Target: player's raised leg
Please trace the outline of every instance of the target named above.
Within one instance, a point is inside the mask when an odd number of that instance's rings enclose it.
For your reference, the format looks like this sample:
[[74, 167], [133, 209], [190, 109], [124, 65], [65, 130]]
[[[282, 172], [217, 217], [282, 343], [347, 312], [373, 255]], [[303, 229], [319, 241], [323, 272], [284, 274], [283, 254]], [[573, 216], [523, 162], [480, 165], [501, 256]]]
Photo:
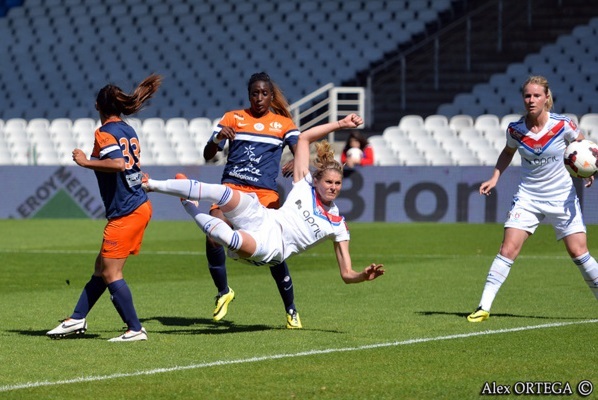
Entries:
[[[183, 199], [196, 200], [205, 200], [210, 201], [222, 207], [228, 206], [234, 208], [238, 202], [238, 194], [234, 196], [234, 191], [230, 188], [226, 186], [218, 184], [211, 184], [189, 179], [178, 179], [156, 180], [145, 176], [142, 184], [145, 190], [149, 192], [155, 192], [179, 197]], [[185, 175], [177, 174], [179, 177]]]

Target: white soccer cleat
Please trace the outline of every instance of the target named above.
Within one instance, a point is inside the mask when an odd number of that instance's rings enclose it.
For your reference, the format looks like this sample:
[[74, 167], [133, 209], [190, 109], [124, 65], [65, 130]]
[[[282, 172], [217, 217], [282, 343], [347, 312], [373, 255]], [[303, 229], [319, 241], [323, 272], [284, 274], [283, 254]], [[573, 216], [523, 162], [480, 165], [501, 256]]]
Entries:
[[53, 339], [60, 339], [72, 334], [83, 334], [87, 329], [86, 318], [80, 319], [67, 318], [60, 323], [57, 327], [47, 332], [46, 335]]
[[194, 208], [199, 208], [199, 201], [195, 200], [191, 200], [182, 198], [180, 200], [182, 205], [184, 206], [187, 204], [191, 204], [196, 207]]
[[142, 327], [140, 331], [135, 331], [129, 330], [123, 334], [117, 337], [107, 340], [110, 342], [125, 342], [140, 341], [144, 341], [148, 339], [146, 330]]

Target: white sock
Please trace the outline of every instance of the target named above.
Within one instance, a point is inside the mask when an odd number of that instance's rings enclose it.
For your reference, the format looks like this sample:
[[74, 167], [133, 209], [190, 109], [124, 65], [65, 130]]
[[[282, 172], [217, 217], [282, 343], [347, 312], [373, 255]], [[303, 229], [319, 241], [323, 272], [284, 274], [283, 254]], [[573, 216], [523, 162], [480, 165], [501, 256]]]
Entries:
[[[194, 215], [194, 219], [199, 227], [203, 230], [205, 234], [220, 244], [235, 252], [241, 248], [243, 242], [242, 237], [238, 232], [233, 230], [227, 223], [219, 219], [203, 213], [198, 213]], [[188, 210], [193, 208], [187, 204], [183, 204], [188, 213], [192, 213]]]
[[480, 307], [486, 311], [490, 311], [491, 306], [500, 288], [507, 278], [514, 261], [502, 256], [498, 254], [491, 265], [484, 288], [480, 302]]
[[196, 200], [207, 200], [215, 203], [221, 206], [226, 204], [232, 197], [232, 190], [228, 187], [218, 184], [212, 184], [200, 182], [196, 180], [184, 179], [178, 179], [158, 180], [148, 179], [148, 185], [153, 191], [187, 199]]
[[160, 180], [148, 179], [148, 185], [153, 191], [188, 199], [198, 200], [199, 188], [199, 182], [195, 180], [183, 179], [174, 179]]
[[573, 262], [576, 264], [588, 286], [596, 298], [598, 299], [598, 264], [596, 260], [588, 252], [576, 258], [572, 258]]

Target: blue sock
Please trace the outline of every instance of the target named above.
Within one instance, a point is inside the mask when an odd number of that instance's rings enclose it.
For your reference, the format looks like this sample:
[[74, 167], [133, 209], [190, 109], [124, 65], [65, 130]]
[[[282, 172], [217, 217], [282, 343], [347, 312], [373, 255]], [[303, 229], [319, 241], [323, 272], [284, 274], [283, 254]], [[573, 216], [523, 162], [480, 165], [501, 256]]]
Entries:
[[296, 310], [294, 303], [294, 292], [292, 280], [285, 260], [282, 263], [277, 265], [270, 268], [271, 274], [274, 279], [276, 283], [281, 297], [284, 303], [285, 309], [288, 313], [291, 310]]
[[224, 248], [220, 245], [213, 246], [210, 242], [206, 242], [206, 252], [208, 263], [209, 271], [216, 287], [219, 292], [218, 294], [221, 295], [228, 293], [229, 289], [228, 286], [226, 266], [226, 254]]
[[116, 309], [124, 322], [126, 323], [128, 330], [140, 331], [142, 326], [137, 316], [133, 303], [132, 295], [130, 290], [124, 279], [123, 279], [112, 282], [107, 286], [111, 294], [111, 299]]
[[102, 295], [107, 287], [102, 277], [93, 275], [85, 286], [76, 305], [71, 318], [78, 319], [82, 319], [86, 317], [97, 301]]

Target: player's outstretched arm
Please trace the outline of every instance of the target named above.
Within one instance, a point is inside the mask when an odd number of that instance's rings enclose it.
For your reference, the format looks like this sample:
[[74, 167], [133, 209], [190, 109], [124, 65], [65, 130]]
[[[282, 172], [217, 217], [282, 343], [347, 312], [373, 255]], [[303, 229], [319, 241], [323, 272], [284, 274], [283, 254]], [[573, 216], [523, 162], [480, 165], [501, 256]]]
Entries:
[[363, 124], [363, 119], [356, 114], [350, 114], [341, 120], [315, 126], [303, 132], [299, 136], [295, 152], [294, 161], [293, 178], [294, 182], [297, 182], [305, 177], [309, 172], [310, 150], [310, 144], [324, 137], [331, 132], [341, 129], [353, 129]]
[[358, 272], [352, 269], [350, 253], [349, 252], [349, 241], [345, 241], [341, 242], [335, 242], [334, 245], [335, 252], [341, 276], [344, 282], [348, 284], [353, 283], [358, 283], [366, 281], [371, 281], [384, 274], [385, 271], [382, 264], [378, 264], [372, 263], [361, 272]]
[[492, 177], [487, 181], [482, 183], [478, 192], [482, 195], [489, 195], [491, 190], [496, 186], [500, 177], [504, 171], [510, 164], [512, 160], [517, 149], [505, 146], [498, 158], [493, 173]]
[[96, 158], [88, 159], [85, 153], [80, 149], [77, 148], [73, 150], [72, 155], [73, 161], [78, 165], [82, 167], [97, 171], [111, 173], [121, 172], [125, 171], [125, 163], [124, 158], [106, 158], [101, 160]]

